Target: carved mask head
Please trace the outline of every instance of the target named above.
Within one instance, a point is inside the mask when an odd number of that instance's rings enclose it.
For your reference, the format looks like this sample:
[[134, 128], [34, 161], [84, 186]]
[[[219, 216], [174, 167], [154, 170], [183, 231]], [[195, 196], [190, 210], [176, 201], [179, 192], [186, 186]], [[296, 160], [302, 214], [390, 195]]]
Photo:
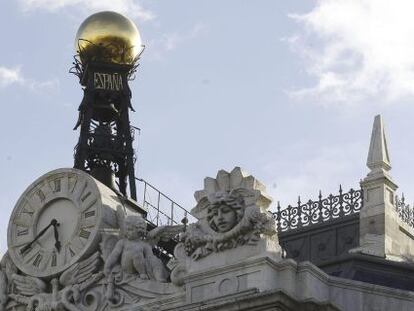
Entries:
[[210, 204], [208, 210], [207, 220], [211, 228], [217, 232], [222, 233], [227, 232], [234, 228], [240, 221], [243, 216], [244, 210], [244, 203], [242, 198], [238, 196], [230, 195], [227, 193], [216, 193], [213, 198], [211, 195], [209, 198]]
[[130, 215], [125, 218], [124, 229], [124, 233], [127, 238], [131, 240], [144, 238], [146, 236], [147, 230], [147, 224], [145, 220], [140, 216]]

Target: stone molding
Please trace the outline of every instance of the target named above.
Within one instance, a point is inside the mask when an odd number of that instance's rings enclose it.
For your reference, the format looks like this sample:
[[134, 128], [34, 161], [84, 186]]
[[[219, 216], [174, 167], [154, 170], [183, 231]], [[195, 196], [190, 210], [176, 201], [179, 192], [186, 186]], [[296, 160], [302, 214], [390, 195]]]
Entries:
[[[260, 257], [246, 260], [223, 267], [191, 273], [185, 279], [185, 288], [186, 296], [180, 296], [178, 300], [162, 299], [156, 302], [143, 305], [141, 309], [130, 309], [150, 311], [161, 310], [165, 311], [188, 310], [275, 310], [276, 306], [284, 310], [327, 310], [360, 311], [387, 311], [391, 310], [408, 311], [414, 309], [414, 292], [402, 290], [346, 279], [330, 276], [309, 262], [297, 263], [290, 259], [279, 261], [266, 257]], [[203, 291], [207, 295], [194, 300], [189, 293], [194, 288], [198, 288], [203, 284], [209, 286], [231, 276], [259, 273], [264, 277], [256, 277], [246, 278], [246, 286], [230, 293], [221, 293], [216, 296], [209, 295], [210, 291]], [[292, 300], [293, 305], [285, 304], [285, 296]]]

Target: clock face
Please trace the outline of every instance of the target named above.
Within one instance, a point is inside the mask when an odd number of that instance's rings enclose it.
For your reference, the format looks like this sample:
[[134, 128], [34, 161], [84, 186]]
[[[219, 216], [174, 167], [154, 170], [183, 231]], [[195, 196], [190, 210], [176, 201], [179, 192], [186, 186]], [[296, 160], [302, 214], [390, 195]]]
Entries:
[[102, 215], [101, 200], [99, 192], [93, 179], [85, 173], [74, 169], [59, 169], [43, 176], [33, 183], [22, 195], [13, 210], [8, 229], [8, 250], [13, 261], [20, 270], [29, 275], [40, 277], [46, 277], [53, 276], [65, 270], [89, 251], [97, 244]]

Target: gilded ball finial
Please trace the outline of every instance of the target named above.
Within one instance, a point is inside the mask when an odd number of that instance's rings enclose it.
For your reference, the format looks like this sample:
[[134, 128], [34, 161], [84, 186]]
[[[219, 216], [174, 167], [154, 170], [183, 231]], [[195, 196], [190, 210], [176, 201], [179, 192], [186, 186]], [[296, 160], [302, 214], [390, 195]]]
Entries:
[[79, 54], [81, 62], [85, 64], [89, 61], [99, 61], [120, 64], [132, 64], [136, 61], [143, 49], [141, 38], [140, 34], [135, 24], [128, 18], [118, 13], [110, 11], [103, 11], [89, 16], [80, 26], [75, 38], [75, 51]]

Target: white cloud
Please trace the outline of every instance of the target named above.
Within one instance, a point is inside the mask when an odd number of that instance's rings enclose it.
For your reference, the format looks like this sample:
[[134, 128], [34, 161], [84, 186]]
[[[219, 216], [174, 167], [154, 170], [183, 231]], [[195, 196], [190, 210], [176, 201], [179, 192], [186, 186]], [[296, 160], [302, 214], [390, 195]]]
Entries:
[[6, 87], [13, 84], [19, 84], [23, 83], [24, 80], [21, 74], [21, 69], [20, 67], [10, 68], [0, 66], [0, 87]]
[[177, 32], [167, 33], [160, 36], [159, 35], [159, 39], [150, 40], [147, 46], [147, 48], [151, 51], [150, 56], [151, 57], [158, 60], [163, 58], [166, 53], [174, 50], [182, 43], [186, 41], [194, 39], [203, 34], [207, 31], [207, 27], [204, 23], [196, 23], [193, 27], [186, 32], [182, 33]]
[[38, 93], [45, 94], [49, 94], [54, 91], [59, 90], [60, 86], [60, 81], [56, 78], [44, 81], [26, 80], [25, 81], [26, 86], [32, 91]]
[[51, 91], [59, 88], [59, 79], [54, 79], [43, 81], [37, 81], [32, 79], [26, 78], [22, 72], [22, 66], [20, 65], [15, 67], [11, 68], [0, 66], [0, 88], [5, 88], [12, 85], [19, 85], [28, 89], [34, 92], [38, 92], [42, 93]]
[[315, 97], [325, 102], [356, 102], [369, 98], [374, 98], [390, 102], [405, 97], [414, 95], [414, 41], [412, 37], [414, 30], [414, 21], [412, 14], [414, 7], [414, 2], [409, 0], [395, 0], [391, 2], [387, 0], [320, 0], [310, 12], [305, 14], [291, 14], [290, 17], [302, 25], [302, 31], [290, 37], [288, 41], [294, 50], [303, 58], [307, 72], [313, 77], [317, 79], [316, 85], [291, 92], [293, 96], [301, 98]]
[[119, 12], [131, 17], [136, 17], [143, 21], [154, 19], [154, 13], [149, 10], [145, 9], [135, 0], [19, 0], [25, 12], [40, 9], [55, 12], [67, 8], [76, 8], [84, 10], [92, 11], [111, 10]]

